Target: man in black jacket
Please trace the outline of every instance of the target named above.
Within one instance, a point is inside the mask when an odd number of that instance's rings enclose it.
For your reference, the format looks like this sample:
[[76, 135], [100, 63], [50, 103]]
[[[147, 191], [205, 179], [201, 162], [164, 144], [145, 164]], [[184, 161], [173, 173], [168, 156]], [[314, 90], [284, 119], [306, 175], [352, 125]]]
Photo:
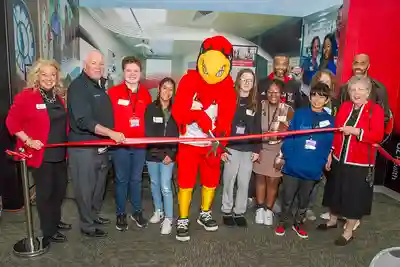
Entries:
[[260, 96], [258, 100], [265, 100], [267, 96], [266, 92], [274, 79], [279, 79], [281, 80], [286, 84], [282, 92], [282, 100], [295, 109], [298, 107], [300, 99], [300, 88], [301, 84], [297, 81], [289, 77], [289, 57], [285, 55], [278, 55], [274, 57], [273, 68], [273, 73], [269, 74], [267, 78], [261, 79], [258, 84], [258, 88]]
[[[370, 77], [372, 84], [372, 88], [370, 96], [370, 99], [374, 101], [378, 104], [384, 109], [385, 121], [385, 127], [390, 120], [391, 115], [387, 91], [384, 85], [376, 80]], [[354, 76], [363, 76], [368, 77], [368, 71], [370, 67], [370, 59], [368, 55], [364, 54], [359, 54], [354, 57], [352, 68]], [[350, 99], [348, 92], [348, 85], [346, 82], [340, 89], [339, 99], [341, 104], [346, 101], [349, 101]]]
[[[118, 143], [123, 142], [125, 138], [123, 134], [112, 130], [114, 126], [113, 109], [109, 98], [101, 81], [104, 71], [104, 62], [103, 55], [98, 51], [92, 51], [88, 55], [85, 61], [84, 69], [80, 76], [75, 79], [68, 88], [68, 108], [70, 119], [70, 126], [69, 141], [77, 141], [100, 140], [108, 137]], [[69, 157], [69, 168], [73, 184], [75, 197], [80, 216], [80, 226], [82, 233], [90, 237], [103, 237], [108, 234], [95, 226], [105, 224], [111, 222], [107, 219], [98, 216], [102, 205], [109, 163], [108, 156], [104, 147], [72, 147], [68, 149]]]

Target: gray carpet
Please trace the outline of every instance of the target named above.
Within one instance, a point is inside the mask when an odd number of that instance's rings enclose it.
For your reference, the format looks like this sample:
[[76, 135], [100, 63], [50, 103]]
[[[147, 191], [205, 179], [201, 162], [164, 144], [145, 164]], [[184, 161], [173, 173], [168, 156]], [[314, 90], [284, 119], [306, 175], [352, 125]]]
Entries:
[[[273, 228], [265, 227], [254, 224], [254, 211], [249, 211], [247, 215], [249, 223], [248, 229], [227, 228], [222, 225], [216, 233], [207, 233], [194, 221], [199, 205], [199, 192], [196, 192], [192, 209], [192, 223], [191, 228], [192, 240], [188, 243], [180, 243], [174, 239], [174, 235], [168, 236], [159, 236], [159, 225], [151, 225], [145, 229], [138, 229], [131, 223], [128, 231], [122, 233], [115, 230], [114, 224], [104, 227], [109, 233], [109, 237], [104, 239], [91, 239], [81, 236], [78, 226], [77, 211], [73, 200], [66, 200], [64, 206], [64, 217], [66, 222], [72, 222], [74, 229], [67, 233], [69, 241], [64, 244], [53, 244], [50, 251], [43, 256], [33, 259], [24, 259], [16, 258], [12, 253], [12, 245], [18, 240], [25, 236], [24, 213], [4, 213], [0, 226], [0, 266], [64, 267], [105, 266], [225, 266], [311, 267], [366, 267], [375, 255], [382, 249], [400, 245], [400, 225], [398, 220], [400, 212], [400, 205], [395, 201], [381, 194], [376, 194], [373, 209], [373, 215], [364, 219], [362, 225], [357, 231], [355, 240], [346, 247], [341, 248], [333, 246], [333, 241], [342, 232], [338, 229], [323, 234], [315, 230], [316, 223], [307, 223], [306, 227], [309, 231], [310, 240], [301, 240], [290, 230], [285, 237], [278, 237], [274, 235]], [[109, 190], [104, 206], [104, 214], [115, 221], [114, 210], [113, 192]], [[152, 205], [150, 193], [145, 188], [144, 195], [144, 204], [146, 216], [150, 216], [152, 211]], [[221, 197], [218, 195], [214, 204], [214, 216], [221, 221], [220, 207]], [[316, 213], [321, 213], [322, 209], [318, 206]], [[35, 222], [35, 228], [39, 228], [36, 217]]]

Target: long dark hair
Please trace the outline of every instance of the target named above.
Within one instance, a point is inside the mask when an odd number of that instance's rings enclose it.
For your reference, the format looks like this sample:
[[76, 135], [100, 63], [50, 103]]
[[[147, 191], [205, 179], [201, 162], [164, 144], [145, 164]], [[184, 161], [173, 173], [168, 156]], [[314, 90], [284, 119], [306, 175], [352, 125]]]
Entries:
[[[170, 83], [173, 85], [173, 96], [175, 93], [176, 87], [176, 82], [170, 77], [166, 77], [162, 79], [159, 84], [157, 98], [155, 102], [158, 107], [161, 107], [161, 103], [160, 96], [161, 89], [164, 84], [169, 82]], [[171, 110], [172, 104], [172, 96], [169, 102], [167, 109], [170, 110]]]
[[237, 103], [239, 103], [240, 93], [240, 80], [243, 74], [245, 73], [249, 73], [253, 76], [253, 80], [254, 79], [252, 88], [249, 93], [248, 102], [248, 108], [252, 110], [254, 112], [256, 112], [258, 103], [257, 98], [257, 82], [255, 73], [251, 69], [247, 68], [248, 69], [243, 69], [239, 71], [236, 77], [235, 85], [235, 89], [237, 96]]
[[[331, 34], [327, 34], [329, 35], [326, 35], [322, 44], [321, 54], [320, 65], [320, 69], [326, 69], [328, 65], [328, 62], [334, 60], [333, 46], [335, 41], [334, 38], [335, 37]], [[330, 52], [327, 59], [325, 59], [324, 53], [324, 49], [325, 41], [328, 40], [331, 42], [331, 47]]]

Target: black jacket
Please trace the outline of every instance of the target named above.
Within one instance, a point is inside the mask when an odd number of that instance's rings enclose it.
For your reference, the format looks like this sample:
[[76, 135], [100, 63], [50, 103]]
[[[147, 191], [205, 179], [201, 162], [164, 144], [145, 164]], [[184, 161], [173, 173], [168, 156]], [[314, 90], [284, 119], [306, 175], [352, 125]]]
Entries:
[[[145, 133], [146, 137], [178, 137], [179, 135], [178, 129], [175, 121], [171, 115], [166, 123], [164, 117], [164, 115], [161, 106], [159, 106], [157, 100], [147, 106], [145, 113]], [[162, 162], [167, 154], [174, 161], [177, 149], [177, 144], [154, 144], [152, 145], [148, 145], [148, 150], [146, 158], [147, 161]]]
[[[236, 136], [254, 134], [260, 134], [262, 130], [261, 129], [261, 105], [259, 104], [256, 112], [253, 112], [248, 106], [248, 98], [240, 98], [235, 114], [232, 124], [231, 136]], [[235, 141], [231, 141], [228, 143], [228, 147], [237, 150], [246, 152], [251, 151], [255, 153], [259, 153], [262, 146], [261, 139], [250, 139], [252, 140]]]
[[68, 109], [70, 120], [70, 128], [69, 141], [79, 141], [105, 139], [104, 138], [95, 134], [95, 126], [99, 124], [105, 127], [112, 129], [114, 128], [114, 121], [112, 104], [105, 90], [105, 88], [100, 86], [99, 83], [91, 79], [83, 71], [71, 84], [68, 89], [67, 95], [68, 103]]
[[[371, 78], [372, 84], [372, 90], [370, 94], [370, 99], [381, 106], [384, 110], [385, 120], [385, 126], [386, 126], [390, 119], [391, 114], [390, 109], [386, 87], [381, 83]], [[340, 104], [351, 99], [348, 93], [348, 85], [346, 82], [340, 89]]]
[[[301, 105], [301, 96], [300, 89], [301, 83], [295, 80], [289, 80], [285, 85], [282, 92], [281, 91], [282, 98], [284, 98], [286, 102], [286, 104], [290, 105], [293, 109], [298, 109]], [[260, 102], [267, 99], [267, 91], [272, 82], [271, 78], [266, 77], [268, 78], [261, 79], [258, 84], [259, 98], [259, 102]]]

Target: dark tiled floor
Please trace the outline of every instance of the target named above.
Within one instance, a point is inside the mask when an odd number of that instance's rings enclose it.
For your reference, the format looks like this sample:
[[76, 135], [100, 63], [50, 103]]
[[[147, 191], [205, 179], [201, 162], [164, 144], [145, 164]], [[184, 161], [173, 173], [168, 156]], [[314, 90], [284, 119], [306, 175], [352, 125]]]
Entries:
[[[248, 229], [232, 229], [221, 226], [216, 233], [207, 233], [193, 221], [192, 228], [192, 240], [188, 243], [182, 244], [175, 240], [173, 235], [169, 236], [159, 236], [159, 225], [151, 225], [146, 229], [137, 229], [132, 223], [128, 232], [121, 233], [116, 231], [113, 224], [105, 227], [109, 233], [109, 237], [105, 239], [89, 239], [81, 236], [79, 232], [76, 207], [72, 200], [66, 200], [64, 207], [64, 217], [66, 221], [73, 223], [74, 229], [68, 233], [69, 243], [53, 245], [49, 253], [37, 258], [25, 260], [17, 258], [12, 254], [12, 246], [17, 240], [25, 236], [24, 213], [5, 213], [0, 226], [0, 266], [14, 267], [12, 266], [52, 267], [63, 266], [67, 267], [106, 266], [227, 266], [310, 267], [350, 267], [367, 266], [373, 257], [382, 249], [400, 245], [400, 225], [398, 221], [400, 210], [400, 205], [396, 202], [383, 195], [376, 194], [373, 209], [373, 215], [365, 219], [357, 232], [355, 241], [343, 249], [333, 246], [333, 240], [340, 234], [340, 230], [335, 230], [329, 233], [316, 233], [314, 224], [306, 225], [310, 231], [310, 240], [301, 240], [291, 231], [284, 238], [275, 236], [272, 228], [253, 225], [253, 212], [249, 212], [248, 216], [250, 224]], [[104, 214], [114, 219], [114, 203], [112, 197], [112, 191], [109, 191], [104, 206]], [[150, 216], [152, 205], [149, 192], [146, 188], [144, 194], [146, 214]], [[214, 206], [215, 216], [220, 220], [220, 196], [217, 196]], [[192, 217], [196, 216], [199, 200], [199, 192], [195, 193]], [[323, 211], [318, 207], [317, 212]]]

